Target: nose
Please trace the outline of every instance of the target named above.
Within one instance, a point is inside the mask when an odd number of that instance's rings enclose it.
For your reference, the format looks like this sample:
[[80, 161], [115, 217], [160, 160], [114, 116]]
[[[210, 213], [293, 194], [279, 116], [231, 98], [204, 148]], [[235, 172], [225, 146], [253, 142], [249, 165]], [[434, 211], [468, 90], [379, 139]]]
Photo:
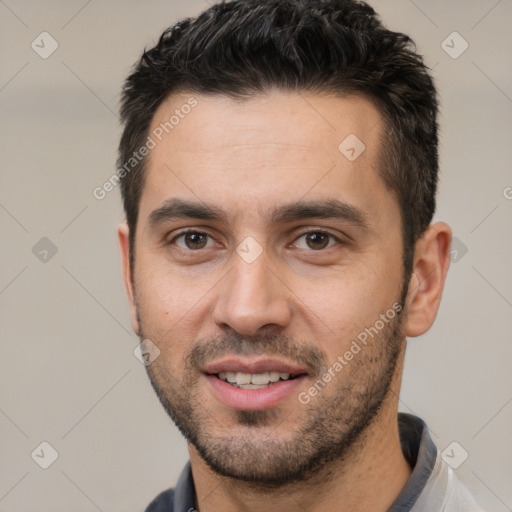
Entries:
[[287, 288], [277, 276], [277, 272], [270, 267], [270, 263], [264, 252], [255, 261], [248, 263], [237, 254], [233, 254], [233, 266], [231, 270], [221, 282], [213, 312], [213, 319], [216, 325], [225, 330], [230, 328], [242, 335], [251, 336], [263, 328], [272, 330], [285, 327], [289, 324], [291, 317], [290, 301], [287, 295]]

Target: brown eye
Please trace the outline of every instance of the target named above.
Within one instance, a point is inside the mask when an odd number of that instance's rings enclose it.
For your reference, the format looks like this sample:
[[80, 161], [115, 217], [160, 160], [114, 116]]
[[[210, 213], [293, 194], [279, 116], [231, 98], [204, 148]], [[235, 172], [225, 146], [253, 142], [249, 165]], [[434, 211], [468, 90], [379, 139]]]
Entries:
[[296, 244], [294, 245], [300, 249], [308, 249], [318, 251], [328, 248], [336, 244], [339, 240], [333, 235], [327, 232], [319, 231], [313, 231], [306, 233], [297, 238]]
[[322, 233], [311, 233], [306, 236], [306, 240], [309, 247], [314, 250], [323, 249], [328, 246], [329, 240], [329, 235]]
[[182, 249], [189, 250], [199, 250], [211, 246], [211, 241], [209, 246], [209, 235], [200, 232], [190, 231], [177, 236], [173, 241], [176, 245]]
[[206, 244], [206, 236], [202, 234], [196, 233], [190, 233], [186, 235], [185, 236], [185, 243], [189, 249], [199, 249], [203, 248]]

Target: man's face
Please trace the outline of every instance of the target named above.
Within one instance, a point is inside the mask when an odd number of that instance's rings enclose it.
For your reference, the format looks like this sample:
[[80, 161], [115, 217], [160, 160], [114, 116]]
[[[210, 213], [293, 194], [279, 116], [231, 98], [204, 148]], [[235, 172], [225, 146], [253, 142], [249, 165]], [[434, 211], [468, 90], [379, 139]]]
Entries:
[[393, 305], [401, 300], [403, 287], [401, 223], [398, 202], [378, 175], [382, 135], [385, 128], [376, 108], [363, 97], [311, 96], [278, 92], [238, 102], [226, 97], [182, 94], [169, 97], [156, 112], [149, 133], [166, 121], [194, 95], [198, 103], [150, 152], [136, 231], [134, 281], [137, 309], [134, 328], [158, 347], [160, 355], [148, 368], [151, 381], [165, 408], [206, 462], [220, 474], [272, 484], [299, 479], [334, 457], [341, 457], [375, 418], [388, 393], [403, 347], [402, 315], [394, 316]]

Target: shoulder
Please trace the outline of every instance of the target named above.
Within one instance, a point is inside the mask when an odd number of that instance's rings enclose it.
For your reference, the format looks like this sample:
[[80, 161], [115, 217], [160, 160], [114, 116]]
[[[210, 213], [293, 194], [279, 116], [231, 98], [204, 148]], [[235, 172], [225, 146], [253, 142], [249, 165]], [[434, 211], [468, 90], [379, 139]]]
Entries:
[[458, 478], [449, 466], [447, 469], [448, 474], [447, 497], [445, 507], [446, 512], [484, 512], [484, 510], [478, 505], [473, 496], [464, 484]]
[[145, 512], [174, 512], [174, 489], [168, 489], [157, 496], [148, 506], [145, 510]]

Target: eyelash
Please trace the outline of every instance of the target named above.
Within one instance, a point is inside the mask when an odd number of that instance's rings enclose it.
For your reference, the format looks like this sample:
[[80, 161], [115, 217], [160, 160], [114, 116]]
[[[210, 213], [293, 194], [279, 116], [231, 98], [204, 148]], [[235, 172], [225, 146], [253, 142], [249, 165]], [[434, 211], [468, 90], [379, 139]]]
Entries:
[[[295, 238], [294, 242], [305, 236], [309, 234], [319, 234], [328, 236], [338, 244], [343, 244], [342, 240], [333, 234], [331, 232], [319, 229], [311, 229], [302, 233]], [[206, 232], [204, 232], [194, 229], [188, 229], [180, 232], [170, 240], [169, 244], [171, 245], [175, 244], [178, 239], [187, 235], [188, 234], [196, 234], [205, 235], [213, 240], [213, 237]], [[198, 252], [203, 249], [185, 249], [178, 247], [181, 251], [192, 252]], [[309, 249], [312, 252], [321, 252], [326, 250], [332, 248], [332, 246], [317, 250]]]

